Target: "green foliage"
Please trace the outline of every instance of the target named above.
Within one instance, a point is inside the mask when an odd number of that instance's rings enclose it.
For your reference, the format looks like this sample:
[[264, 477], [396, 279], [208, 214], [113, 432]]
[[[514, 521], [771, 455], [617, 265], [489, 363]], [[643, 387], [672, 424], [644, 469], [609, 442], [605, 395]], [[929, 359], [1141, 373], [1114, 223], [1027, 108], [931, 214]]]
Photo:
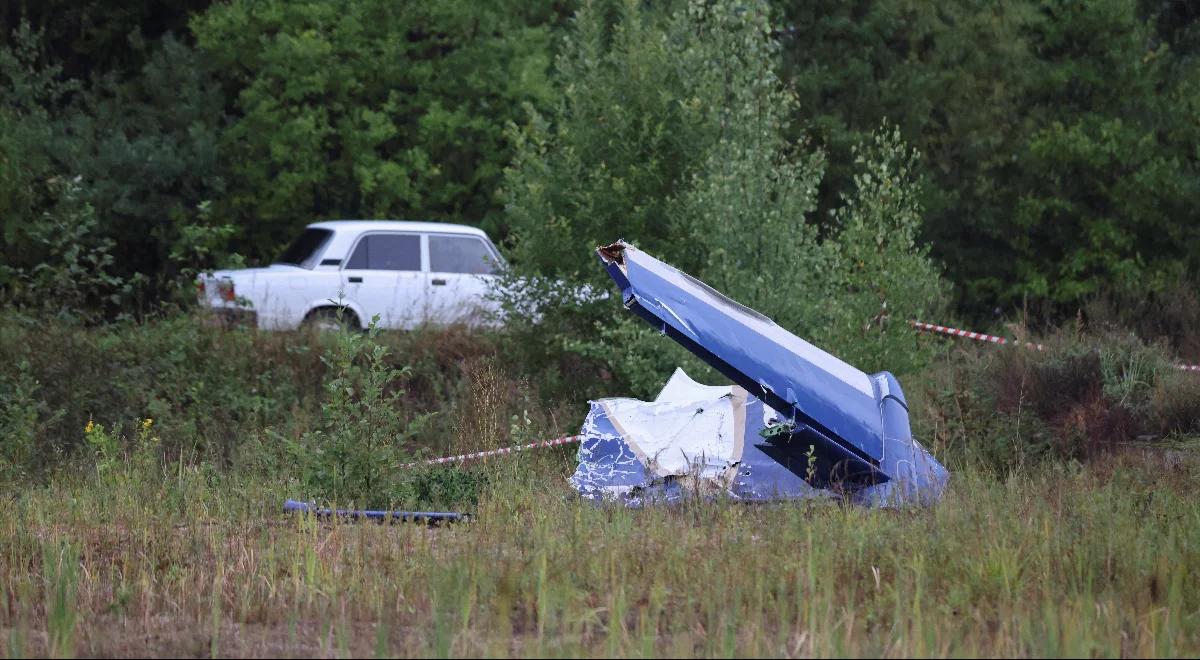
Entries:
[[21, 360], [11, 367], [0, 372], [0, 478], [10, 482], [20, 481], [26, 476], [35, 456], [39, 419], [42, 415], [38, 394], [39, 384], [31, 372], [29, 360]]
[[110, 430], [90, 420], [84, 428], [84, 440], [91, 452], [97, 478], [100, 483], [110, 488], [131, 489], [137, 484], [157, 485], [156, 481], [161, 478], [161, 440], [153, 429], [154, 421], [151, 417], [136, 421], [132, 426], [134, 432], [124, 435], [116, 429]]
[[809, 331], [847, 361], [869, 371], [886, 369], [900, 373], [915, 371], [932, 355], [913, 340], [909, 319], [940, 318], [945, 308], [945, 287], [919, 236], [923, 223], [923, 210], [919, 201], [921, 187], [917, 179], [918, 154], [903, 143], [898, 129], [885, 126], [865, 144], [854, 146], [855, 162], [862, 170], [854, 176], [855, 192], [843, 196], [843, 205], [834, 212], [836, 234], [824, 244], [834, 253], [832, 274], [827, 274], [826, 287], [832, 287], [818, 318]]
[[[585, 2], [573, 19], [571, 33], [564, 41], [554, 67], [560, 95], [548, 116], [531, 109], [528, 122], [511, 130], [516, 151], [503, 183], [507, 217], [512, 229], [512, 255], [521, 266], [544, 275], [584, 277], [600, 282], [592, 266], [591, 249], [621, 237], [636, 241], [646, 250], [660, 253], [677, 242], [678, 233], [668, 222], [670, 200], [701, 161], [720, 131], [707, 109], [709, 101], [688, 74], [703, 69], [698, 59], [714, 53], [694, 48], [690, 30], [698, 24], [681, 11], [646, 9], [632, 0]], [[717, 59], [709, 78], [731, 70], [735, 64]]]
[[28, 366], [0, 371], [0, 408], [25, 422], [4, 429], [11, 440], [30, 444], [22, 470], [35, 476], [56, 468], [85, 442], [84, 430], [89, 421], [105, 426], [118, 438], [129, 421], [153, 418], [168, 440], [162, 450], [167, 458], [207, 459], [227, 464], [235, 447], [246, 440], [244, 423], [270, 424], [307, 411], [319, 402], [321, 365], [305, 343], [273, 345], [243, 331], [227, 332], [202, 326], [191, 318], [183, 317], [144, 324], [125, 322], [88, 330], [73, 323], [6, 319], [0, 326], [0, 359], [5, 364]]
[[56, 547], [50, 544], [43, 545], [42, 570], [45, 582], [43, 599], [46, 604], [47, 653], [50, 658], [74, 658], [76, 642], [75, 637], [79, 618], [77, 601], [80, 579], [80, 550], [73, 542], [63, 541]]
[[577, 423], [575, 407], [536, 405], [538, 391], [506, 369], [490, 368], [484, 383], [474, 377], [480, 363], [495, 363], [497, 345], [490, 336], [457, 328], [430, 328], [404, 333], [273, 333], [205, 325], [203, 317], [180, 316], [141, 323], [127, 322], [88, 327], [73, 323], [7, 318], [0, 321], [0, 372], [0, 478], [6, 484], [37, 484], [62, 473], [83, 472], [117, 488], [141, 481], [160, 483], [170, 472], [202, 466], [206, 473], [220, 469], [239, 474], [293, 475], [290, 496], [325, 497], [374, 505], [438, 506], [471, 501], [487, 483], [486, 476], [456, 467], [399, 471], [395, 466], [431, 451], [441, 454], [488, 449], [562, 435]]
[[923, 201], [928, 211], [923, 233], [958, 290], [959, 308], [977, 317], [1028, 299], [1055, 315], [1068, 314], [1089, 295], [1118, 288], [1160, 293], [1184, 274], [1198, 272], [1195, 225], [1185, 221], [1200, 200], [1197, 113], [1196, 14], [1181, 3], [1141, 3], [1131, 0], [1077, 3], [1054, 0], [1015, 0], [995, 4], [968, 0], [918, 5], [904, 0], [871, 0], [857, 3], [825, 2], [783, 5], [794, 29], [784, 41], [785, 73], [806, 103], [796, 114], [830, 153], [829, 177], [820, 197], [822, 210], [835, 208], [854, 171], [851, 145], [860, 142], [887, 116], [927, 158], [919, 173], [927, 179]]
[[141, 291], [144, 302], [182, 302], [193, 297], [190, 278], [198, 270], [219, 265], [228, 250], [228, 236], [234, 231], [227, 219], [211, 213], [211, 202], [225, 197], [227, 166], [218, 149], [225, 118], [225, 101], [215, 78], [214, 66], [204, 54], [169, 36], [147, 50], [145, 64], [136, 75], [125, 78], [112, 74], [96, 77], [62, 120], [66, 134], [61, 138], [63, 165], [81, 179], [82, 192], [100, 220], [99, 233], [113, 241], [112, 252], [116, 271], [127, 278], [139, 272], [145, 280]]
[[130, 298], [135, 285], [145, 279], [135, 275], [128, 279], [117, 275], [113, 255], [115, 240], [102, 235], [93, 207], [83, 199], [78, 180], [64, 181], [51, 179], [46, 188], [58, 199], [55, 207], [45, 213], [39, 221], [23, 226], [18, 230], [26, 246], [32, 249], [40, 260], [29, 266], [0, 265], [0, 280], [6, 283], [3, 299], [15, 308], [45, 318], [93, 321], [101, 319], [105, 312], [117, 309]]
[[104, 425], [98, 425], [89, 420], [88, 424], [84, 430], [85, 439], [88, 446], [94, 454], [97, 476], [107, 485], [115, 485], [108, 477], [118, 468], [122, 458], [119, 436], [105, 429]]
[[[907, 318], [942, 308], [944, 296], [938, 274], [918, 241], [921, 219], [915, 159], [894, 130], [884, 129], [858, 152], [862, 172], [824, 237], [810, 221], [823, 171], [822, 152], [789, 142], [786, 132], [798, 101], [776, 76], [778, 44], [771, 38], [767, 7], [694, 2], [663, 14], [632, 3], [588, 3], [579, 11], [556, 68], [564, 97], [549, 119], [536, 114], [518, 135], [517, 154], [505, 180], [518, 274], [553, 273], [569, 281], [587, 280], [592, 287], [611, 287], [590, 254], [595, 246], [621, 237], [706, 281], [725, 294], [868, 369], [912, 370], [925, 356], [912, 354]], [[614, 318], [613, 302], [586, 304], [532, 285], [508, 290], [512, 309], [536, 299], [543, 313], [536, 323], [511, 322], [512, 353], [523, 364], [546, 364], [545, 353], [559, 352], [558, 370], [580, 358], [645, 396], [680, 363], [699, 371], [635, 321]], [[520, 347], [524, 344], [544, 353], [539, 359]], [[552, 345], [533, 336], [558, 338]]]
[[299, 482], [306, 496], [328, 502], [349, 503], [364, 507], [387, 505], [397, 500], [397, 484], [402, 473], [400, 468], [414, 456], [410, 441], [431, 415], [410, 415], [399, 405], [405, 392], [398, 388], [411, 372], [408, 367], [395, 369], [387, 363], [388, 348], [377, 341], [379, 331], [374, 318], [365, 333], [346, 331], [337, 333], [333, 344], [321, 358], [330, 372], [323, 386], [326, 396], [321, 408], [321, 421], [319, 427], [304, 434], [298, 442], [290, 443], [288, 449], [298, 468]]
[[[46, 180], [53, 176], [54, 167], [48, 145], [54, 141], [55, 131], [51, 110], [64, 95], [75, 90], [76, 85], [59, 81], [60, 69], [53, 66], [37, 67], [38, 36], [25, 25], [7, 35], [8, 39], [0, 50], [0, 237], [6, 246], [16, 246], [21, 225], [40, 216], [56, 199], [46, 188]], [[6, 251], [5, 266], [12, 267], [22, 265], [20, 250]], [[8, 279], [0, 279], [0, 285], [6, 284]]]
[[653, 335], [619, 314], [612, 301], [597, 301], [595, 293], [612, 288], [591, 254], [596, 246], [622, 237], [659, 256], [688, 256], [693, 267], [704, 252], [682, 250], [691, 227], [673, 221], [676, 200], [720, 137], [720, 115], [710, 109], [709, 97], [722, 75], [736, 68], [691, 37], [705, 24], [703, 7], [648, 9], [636, 1], [585, 2], [574, 17], [554, 66], [559, 99], [547, 115], [530, 108], [528, 122], [509, 128], [516, 150], [503, 182], [506, 216], [511, 228], [510, 251], [515, 267], [498, 293], [507, 311], [505, 358], [538, 374], [550, 392], [572, 392], [575, 398], [627, 391], [648, 395], [671, 366], [663, 358], [671, 355]]
[[220, 193], [223, 185], [217, 172], [216, 131], [222, 117], [222, 102], [204, 64], [188, 47], [168, 37], [149, 56], [139, 75], [127, 80], [113, 75], [98, 76], [86, 85], [77, 80], [61, 81], [62, 68], [39, 57], [36, 35], [24, 26], [15, 32], [11, 47], [0, 49], [0, 78], [7, 82], [0, 94], [0, 155], [0, 203], [2, 236], [9, 258], [0, 270], [0, 293], [25, 309], [49, 306], [54, 314], [92, 320], [137, 310], [136, 301], [169, 299], [182, 270], [213, 265], [216, 255], [195, 248], [195, 237], [212, 218], [203, 212], [204, 200]]
[[231, 166], [229, 193], [217, 202], [218, 214], [236, 223], [250, 252], [268, 255], [305, 223], [321, 217], [394, 217], [495, 223], [492, 189], [509, 152], [501, 129], [523, 103], [544, 104], [549, 90], [545, 82], [549, 28], [556, 19], [556, 8], [548, 3], [396, 3], [379, 0], [341, 3], [265, 1], [218, 4], [193, 19], [192, 30], [203, 53], [219, 67], [228, 98], [237, 114], [221, 138], [221, 147]]
[[84, 79], [111, 72], [122, 74], [134, 73], [142, 67], [148, 54], [143, 46], [172, 33], [179, 34], [185, 31], [190, 15], [204, 10], [213, 0], [157, 0], [153, 2], [113, 3], [102, 0], [40, 0], [36, 2], [9, 2], [0, 11], [0, 33], [6, 34], [27, 24], [43, 35], [41, 48], [50, 58], [61, 63], [64, 75], [73, 79]]
[[611, 390], [612, 395], [637, 397], [646, 400], [653, 399], [676, 367], [681, 367], [692, 377], [701, 382], [722, 382], [726, 379], [709, 366], [641, 320], [621, 311], [619, 315], [596, 321], [590, 332], [563, 336], [558, 344], [567, 354], [581, 358], [590, 365], [601, 365], [602, 373], [601, 381], [616, 381], [595, 383], [595, 375], [585, 380], [592, 391], [579, 387], [587, 397], [599, 398]]
[[[806, 218], [815, 208], [815, 194], [824, 170], [824, 154], [803, 144], [789, 144], [785, 134], [798, 101], [777, 77], [778, 43], [770, 37], [765, 5], [756, 12], [739, 12], [729, 5], [706, 6], [693, 2], [687, 14], [703, 38], [688, 42], [685, 52], [694, 65], [686, 78], [696, 83], [695, 97], [714, 100], [703, 105], [715, 133], [712, 147], [702, 156], [694, 175], [673, 194], [678, 200], [671, 210], [672, 221], [684, 241], [657, 256], [684, 267], [694, 253], [693, 273], [739, 302], [770, 316], [787, 329], [810, 331], [828, 288], [823, 276], [834, 266], [829, 249], [819, 244], [816, 228]], [[707, 64], [724, 54], [723, 68], [715, 71]]]
[[1076, 327], [1046, 339], [1044, 352], [1029, 347], [985, 348], [945, 356], [923, 374], [923, 383], [911, 389], [915, 432], [958, 459], [1003, 472], [1018, 470], [1044, 458], [1083, 460], [1131, 443], [1183, 441], [1200, 427], [1200, 381], [1195, 374], [1178, 369], [1162, 345], [1148, 345], [1130, 333], [1101, 328], [1095, 333]]
[[[482, 493], [488, 488], [490, 481], [487, 471], [466, 469], [460, 466], [438, 466], [422, 469], [415, 469], [404, 474], [398, 479], [390, 501], [385, 504], [401, 504], [407, 507], [431, 507], [446, 508], [453, 507], [464, 508], [476, 505]], [[383, 501], [378, 494], [371, 494], [378, 501]]]

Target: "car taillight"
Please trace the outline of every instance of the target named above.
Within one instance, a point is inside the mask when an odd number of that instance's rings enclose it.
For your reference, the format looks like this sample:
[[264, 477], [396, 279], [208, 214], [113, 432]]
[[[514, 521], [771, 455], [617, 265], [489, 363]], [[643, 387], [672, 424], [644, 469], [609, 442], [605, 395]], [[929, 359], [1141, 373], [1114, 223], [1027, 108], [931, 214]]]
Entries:
[[218, 285], [218, 292], [221, 299], [227, 302], [233, 302], [235, 299], [235, 291], [233, 282], [229, 280], [223, 280]]
[[206, 299], [206, 286], [204, 280], [196, 280], [195, 285], [196, 293], [198, 300], [203, 301]]

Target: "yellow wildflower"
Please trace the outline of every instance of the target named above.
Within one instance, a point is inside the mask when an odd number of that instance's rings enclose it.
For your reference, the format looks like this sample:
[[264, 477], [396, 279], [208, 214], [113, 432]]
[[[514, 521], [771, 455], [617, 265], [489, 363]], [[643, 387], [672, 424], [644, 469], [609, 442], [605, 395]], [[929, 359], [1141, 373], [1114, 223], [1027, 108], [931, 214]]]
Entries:
[[86, 434], [91, 434], [95, 427], [94, 423], [90, 418], [84, 430]]
[[142, 424], [144, 430], [149, 430], [153, 423], [153, 418], [145, 418]]

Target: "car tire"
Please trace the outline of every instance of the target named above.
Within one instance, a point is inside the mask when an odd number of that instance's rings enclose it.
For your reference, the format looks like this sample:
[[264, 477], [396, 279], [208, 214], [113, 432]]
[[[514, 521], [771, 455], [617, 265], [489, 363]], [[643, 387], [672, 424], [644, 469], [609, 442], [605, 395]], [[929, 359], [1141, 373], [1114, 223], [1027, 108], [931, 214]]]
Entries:
[[339, 317], [339, 308], [333, 307], [322, 307], [310, 311], [303, 323], [304, 327], [320, 332], [341, 332], [349, 330], [360, 330], [361, 326], [356, 314], [347, 307], [341, 308]]

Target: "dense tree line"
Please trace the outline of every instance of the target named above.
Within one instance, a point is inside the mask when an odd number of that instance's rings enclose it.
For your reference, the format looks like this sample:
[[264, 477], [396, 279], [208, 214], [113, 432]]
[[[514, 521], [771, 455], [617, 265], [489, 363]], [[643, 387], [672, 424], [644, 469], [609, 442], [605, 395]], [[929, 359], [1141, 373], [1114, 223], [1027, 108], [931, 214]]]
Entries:
[[827, 146], [831, 159], [827, 197], [845, 185], [848, 147], [886, 115], [926, 156], [925, 235], [960, 291], [960, 306], [974, 312], [1028, 298], [1057, 304], [1059, 312], [1071, 313], [1080, 299], [1112, 288], [1146, 292], [1160, 291], [1200, 267], [1200, 59], [1200, 8], [1189, 2], [1027, 0], [998, 2], [960, 1], [929, 3], [890, 1], [792, 3], [785, 10], [793, 27], [784, 57], [800, 97], [808, 100], [807, 129]]
[[[577, 2], [436, 3], [170, 0], [115, 8], [100, 2], [12, 2], [0, 11], [0, 286], [9, 304], [40, 304], [60, 315], [138, 313], [170, 299], [195, 268], [267, 260], [299, 226], [330, 216], [432, 218], [481, 224], [506, 241], [517, 259], [546, 272], [570, 270], [552, 260], [585, 248], [602, 233], [677, 246], [677, 260], [721, 277], [713, 255], [693, 246], [724, 225], [702, 205], [721, 180], [710, 157], [732, 122], [750, 126], [764, 115], [716, 116], [710, 108], [728, 108], [739, 70], [756, 71], [737, 48], [661, 68], [653, 48], [687, 53], [679, 41], [711, 39], [702, 29], [672, 32], [667, 18], [686, 10], [681, 2], [584, 2], [585, 10], [608, 17], [581, 38]], [[767, 11], [783, 115], [769, 121], [782, 137], [756, 160], [731, 151], [726, 174], [767, 179], [776, 168], [793, 168], [795, 186], [813, 185], [812, 196], [745, 198], [767, 212], [794, 215], [817, 239], [842, 232], [876, 162], [858, 164], [887, 121], [922, 157], [911, 160], [912, 197], [898, 203], [876, 193], [875, 208], [921, 217], [919, 236], [954, 287], [959, 312], [977, 317], [1029, 301], [1068, 316], [1087, 297], [1113, 289], [1150, 297], [1200, 269], [1200, 9], [1182, 0], [1035, 0], [915, 2], [908, 0], [776, 2]], [[629, 30], [642, 30], [626, 70], [604, 69], [600, 62]], [[713, 5], [734, 14], [761, 9], [747, 2]], [[526, 239], [544, 225], [537, 239], [565, 241], [549, 249]], [[575, 54], [563, 61], [564, 38], [573, 39]], [[708, 183], [680, 185], [681, 178], [700, 176]], [[732, 212], [753, 223], [748, 206]]]

